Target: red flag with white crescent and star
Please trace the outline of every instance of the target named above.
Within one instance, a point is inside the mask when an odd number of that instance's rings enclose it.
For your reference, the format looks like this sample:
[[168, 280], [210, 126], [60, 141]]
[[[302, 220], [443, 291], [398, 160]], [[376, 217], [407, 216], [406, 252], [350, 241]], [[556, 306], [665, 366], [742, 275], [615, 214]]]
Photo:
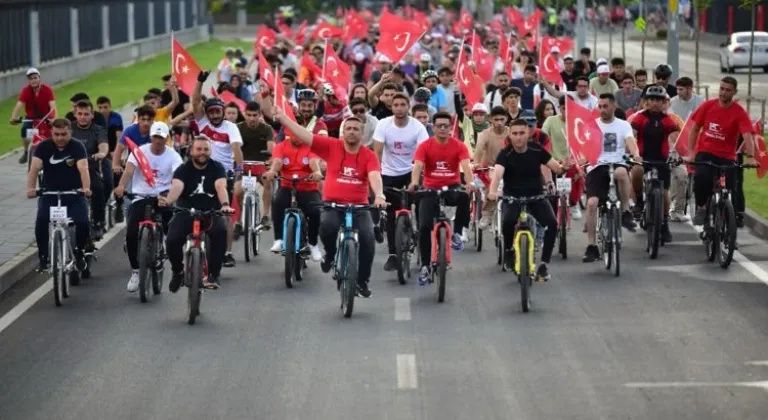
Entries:
[[138, 163], [139, 168], [145, 180], [150, 187], [154, 187], [155, 185], [154, 172], [147, 158], [137, 145], [130, 138], [126, 136], [125, 141], [126, 145], [135, 158]]
[[567, 97], [566, 104], [566, 125], [568, 144], [576, 156], [586, 159], [591, 165], [595, 165], [602, 151], [602, 138], [603, 134], [596, 121], [592, 112], [588, 109], [577, 104], [569, 97]]
[[410, 50], [426, 32], [421, 25], [415, 22], [408, 21], [396, 15], [389, 13], [382, 13], [380, 21], [380, 36], [376, 47], [376, 51], [390, 59], [394, 64], [399, 63]]
[[766, 149], [766, 144], [763, 135], [763, 125], [762, 120], [758, 120], [755, 124], [753, 137], [755, 144], [755, 158], [758, 164], [757, 173], [758, 178], [761, 179], [765, 177], [766, 173], [768, 173], [768, 152]]
[[546, 80], [558, 86], [563, 84], [561, 73], [560, 75], [561, 70], [558, 62], [551, 53], [544, 54], [540, 52], [540, 57], [539, 74]]
[[173, 74], [180, 89], [188, 95], [192, 95], [197, 82], [197, 78], [201, 70], [199, 66], [182, 45], [173, 38], [172, 45], [172, 54]]
[[456, 70], [454, 78], [461, 93], [465, 96], [467, 104], [470, 109], [477, 103], [481, 103], [484, 98], [484, 84], [483, 80], [471, 67], [469, 63], [470, 61], [469, 57], [464, 53], [463, 44], [462, 45], [457, 62]]
[[259, 78], [265, 82], [270, 89], [274, 91], [275, 87], [275, 76], [274, 71], [271, 67], [269, 63], [264, 56], [260, 50], [258, 53], [258, 66]]
[[254, 49], [263, 50], [267, 50], [275, 46], [276, 44], [277, 33], [270, 28], [264, 25], [260, 25], [257, 31], [256, 38], [254, 42]]

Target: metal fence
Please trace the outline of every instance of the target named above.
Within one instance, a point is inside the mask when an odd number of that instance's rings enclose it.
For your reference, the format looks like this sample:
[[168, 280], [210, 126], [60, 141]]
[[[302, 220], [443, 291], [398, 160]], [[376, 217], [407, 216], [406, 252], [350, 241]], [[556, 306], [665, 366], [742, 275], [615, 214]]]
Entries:
[[0, 74], [30, 66], [38, 66], [43, 63], [103, 49], [116, 45], [197, 26], [202, 22], [207, 9], [205, 0], [26, 0], [5, 0], [0, 2]]

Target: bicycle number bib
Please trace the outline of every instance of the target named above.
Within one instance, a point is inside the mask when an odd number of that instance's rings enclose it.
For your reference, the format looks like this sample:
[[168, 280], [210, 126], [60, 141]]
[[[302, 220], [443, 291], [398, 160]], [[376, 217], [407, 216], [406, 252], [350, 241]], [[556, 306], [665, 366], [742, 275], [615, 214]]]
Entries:
[[563, 194], [567, 194], [571, 192], [572, 186], [572, 182], [571, 178], [557, 178], [556, 181], [556, 188], [558, 192], [559, 193]]
[[35, 138], [39, 133], [39, 130], [35, 128], [31, 128], [26, 130], [26, 138], [27, 140], [31, 140]]
[[255, 189], [258, 182], [256, 177], [250, 176], [244, 176], [242, 179], [242, 185], [243, 189], [246, 189], [250, 190]]
[[67, 220], [68, 216], [67, 211], [67, 207], [52, 206], [50, 209], [50, 221], [63, 221]]

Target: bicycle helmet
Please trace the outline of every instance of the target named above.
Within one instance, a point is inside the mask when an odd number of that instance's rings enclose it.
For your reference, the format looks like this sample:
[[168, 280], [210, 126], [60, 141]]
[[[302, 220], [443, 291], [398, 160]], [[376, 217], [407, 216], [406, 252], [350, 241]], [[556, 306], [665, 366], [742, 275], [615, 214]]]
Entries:
[[324, 95], [327, 96], [333, 96], [335, 95], [335, 91], [333, 87], [334, 86], [329, 83], [324, 83], [323, 85]]
[[204, 109], [206, 113], [211, 108], [217, 107], [222, 109], [222, 111], [225, 107], [225, 105], [223, 101], [216, 97], [212, 98], [210, 98], [206, 100], [204, 104]]
[[317, 95], [315, 91], [310, 89], [303, 89], [298, 91], [297, 97], [298, 101], [317, 101]]
[[413, 97], [414, 101], [425, 103], [429, 102], [431, 98], [431, 92], [428, 88], [424, 87], [421, 87], [415, 90]]
[[667, 64], [659, 64], [654, 70], [654, 74], [657, 79], [666, 79], [670, 78], [673, 72], [673, 69]]
[[653, 86], [649, 86], [645, 93], [645, 97], [649, 99], [656, 98], [663, 99], [667, 97], [667, 93], [663, 86], [654, 85]]
[[436, 71], [432, 70], [428, 70], [423, 73], [421, 78], [422, 82], [424, 82], [431, 77], [438, 78], [438, 75]]

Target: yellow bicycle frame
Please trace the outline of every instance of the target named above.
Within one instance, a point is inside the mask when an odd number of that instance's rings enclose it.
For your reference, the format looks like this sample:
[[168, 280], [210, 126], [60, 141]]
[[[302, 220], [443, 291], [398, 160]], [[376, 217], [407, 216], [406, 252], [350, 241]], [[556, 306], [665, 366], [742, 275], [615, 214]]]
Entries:
[[[528, 254], [529, 262], [528, 260], [529, 274], [533, 274], [534, 267], [535, 244], [533, 235], [531, 231], [527, 229], [524, 230], [518, 230], [515, 234], [513, 245], [515, 252], [515, 266], [514, 264], [515, 273], [520, 274], [521, 265], [520, 238], [525, 234], [528, 238]], [[524, 222], [528, 222], [528, 213], [522, 210], [519, 217], [519, 221]]]

